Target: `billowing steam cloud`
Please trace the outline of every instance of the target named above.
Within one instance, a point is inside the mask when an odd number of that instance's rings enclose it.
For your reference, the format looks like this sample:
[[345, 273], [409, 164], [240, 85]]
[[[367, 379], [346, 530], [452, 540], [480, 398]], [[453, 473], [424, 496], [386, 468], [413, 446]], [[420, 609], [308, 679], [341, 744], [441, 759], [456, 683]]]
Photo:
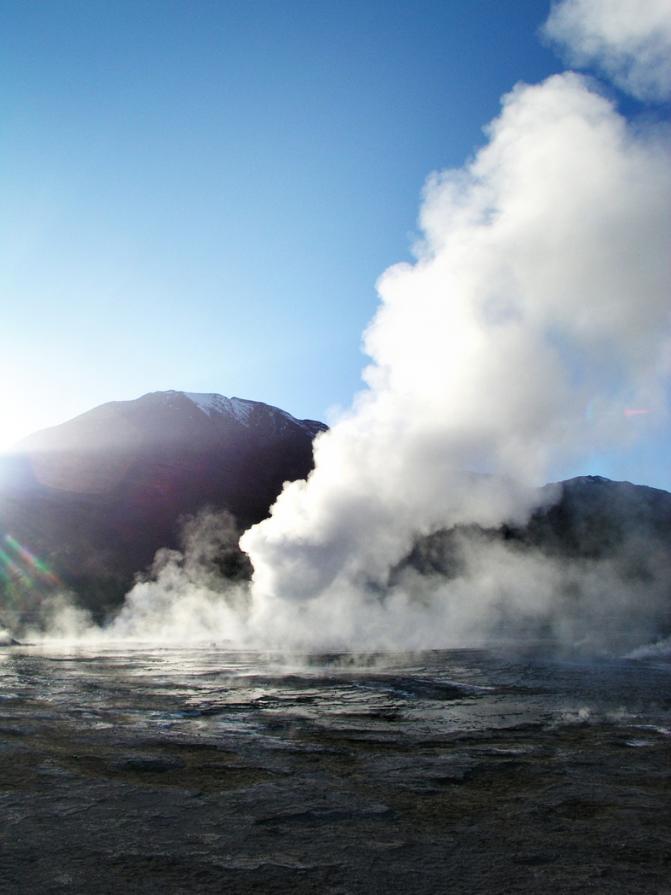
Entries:
[[[612, 569], [564, 570], [556, 563], [477, 540], [461, 546], [463, 570], [449, 581], [397, 570], [419, 536], [461, 525], [489, 527], [525, 522], [538, 499], [536, 487], [552, 469], [630, 436], [626, 407], [662, 408], [671, 352], [668, 251], [671, 240], [671, 149], [661, 128], [633, 129], [593, 81], [569, 71], [534, 86], [519, 84], [503, 98], [501, 115], [486, 128], [488, 142], [465, 167], [432, 175], [426, 185], [420, 218], [423, 236], [416, 248], [416, 263], [393, 266], [379, 279], [380, 307], [363, 340], [371, 361], [351, 411], [316, 441], [314, 470], [308, 480], [287, 485], [266, 521], [248, 531], [240, 542], [254, 564], [249, 609], [237, 583], [223, 590], [209, 574], [197, 576], [184, 557], [165, 557], [154, 581], [137, 585], [111, 633], [138, 636], [160, 618], [160, 636], [216, 636], [249, 643], [271, 642], [365, 646], [441, 646], [485, 638], [501, 618], [549, 616], [570, 641], [581, 638], [557, 594], [570, 591], [578, 577], [591, 596], [586, 603], [597, 628], [603, 627], [604, 600], [626, 602]], [[553, 9], [546, 32], [585, 59], [595, 61], [638, 95], [658, 97], [670, 87], [671, 24], [661, 13], [665, 1], [567, 0]]]
[[671, 7], [668, 0], [565, 0], [554, 7], [545, 28], [547, 36], [565, 49], [572, 64], [579, 66], [595, 64], [621, 88], [642, 99], [665, 100], [671, 92]]
[[[392, 267], [379, 281], [381, 306], [364, 339], [372, 363], [364, 373], [369, 388], [357, 397], [352, 413], [316, 441], [316, 468], [308, 481], [288, 484], [268, 519], [242, 538], [254, 566], [254, 599], [260, 613], [273, 616], [279, 600], [316, 599], [335, 607], [376, 599], [393, 566], [406, 554], [417, 535], [463, 523], [490, 526], [527, 517], [534, 497], [528, 486], [541, 480], [551, 466], [626, 436], [626, 406], [663, 406], [662, 386], [669, 359], [668, 247], [670, 243], [671, 161], [668, 141], [657, 133], [635, 132], [591, 82], [574, 73], [561, 74], [535, 86], [519, 85], [504, 98], [502, 113], [487, 129], [489, 142], [464, 169], [432, 175], [427, 185], [420, 219], [424, 235], [415, 264]], [[609, 4], [568, 3], [554, 10], [552, 22], [567, 16]]]

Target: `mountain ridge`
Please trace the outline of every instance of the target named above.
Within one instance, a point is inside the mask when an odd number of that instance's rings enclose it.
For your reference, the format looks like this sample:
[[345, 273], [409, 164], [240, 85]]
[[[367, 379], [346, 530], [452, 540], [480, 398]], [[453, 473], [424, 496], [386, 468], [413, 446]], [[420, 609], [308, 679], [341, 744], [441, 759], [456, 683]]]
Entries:
[[[143, 417], [142, 424], [146, 423], [147, 413], [169, 412], [190, 412], [190, 420], [200, 422], [201, 429], [205, 420], [215, 424], [228, 424], [250, 428], [258, 427], [264, 420], [273, 422], [275, 429], [280, 430], [288, 426], [300, 428], [312, 437], [328, 428], [324, 423], [310, 419], [300, 419], [281, 409], [267, 403], [234, 397], [230, 398], [219, 393], [196, 393], [174, 390], [165, 390], [146, 393], [134, 399], [106, 402], [54, 426], [46, 427], [29, 434], [15, 444], [11, 454], [58, 448], [77, 449], [99, 447], [95, 442], [95, 430], [112, 417], [123, 427], [116, 434], [116, 441], [121, 442], [132, 436], [132, 428], [138, 421], [138, 415]], [[105, 436], [109, 437], [110, 432], [104, 431]], [[109, 446], [109, 441], [103, 446]]]

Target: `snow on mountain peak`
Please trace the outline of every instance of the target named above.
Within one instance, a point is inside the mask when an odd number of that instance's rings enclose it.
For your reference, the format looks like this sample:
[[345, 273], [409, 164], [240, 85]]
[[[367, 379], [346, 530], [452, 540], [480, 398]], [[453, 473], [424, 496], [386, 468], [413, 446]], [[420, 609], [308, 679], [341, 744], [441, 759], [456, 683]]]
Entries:
[[243, 425], [247, 424], [256, 402], [237, 398], [230, 398], [214, 393], [192, 393], [184, 392], [185, 396], [209, 416], [220, 414], [231, 416]]
[[224, 415], [234, 418], [237, 422], [244, 426], [249, 426], [251, 417], [255, 409], [264, 409], [274, 415], [277, 425], [281, 419], [285, 420], [284, 427], [288, 423], [299, 427], [313, 437], [319, 432], [328, 428], [322, 423], [311, 420], [299, 420], [286, 411], [255, 401], [234, 397], [230, 398], [216, 393], [194, 393], [184, 392], [183, 394], [205, 414], [210, 417]]

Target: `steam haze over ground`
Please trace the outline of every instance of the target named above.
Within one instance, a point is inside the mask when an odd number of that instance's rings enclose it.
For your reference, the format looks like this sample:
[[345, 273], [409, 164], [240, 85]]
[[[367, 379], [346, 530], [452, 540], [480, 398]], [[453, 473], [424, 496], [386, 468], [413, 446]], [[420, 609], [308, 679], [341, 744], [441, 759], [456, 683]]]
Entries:
[[[424, 189], [414, 263], [392, 266], [379, 279], [380, 306], [365, 333], [366, 387], [331, 429], [315, 440], [315, 469], [308, 479], [287, 484], [268, 519], [244, 533], [241, 544], [255, 567], [251, 586], [221, 579], [208, 559], [209, 545], [236, 538], [227, 520], [206, 520], [188, 534], [184, 555], [159, 556], [153, 579], [135, 586], [119, 616], [104, 633], [92, 631], [74, 609], [59, 617], [55, 628], [82, 636], [180, 641], [223, 638], [239, 644], [417, 648], [475, 644], [496, 634], [496, 619], [548, 619], [557, 640], [608, 648], [602, 615], [606, 604], [622, 619], [640, 603], [640, 593], [622, 579], [613, 563], [574, 566], [475, 538], [462, 546], [463, 571], [455, 578], [393, 573], [419, 538], [456, 527], [522, 526], [540, 503], [538, 488], [551, 473], [630, 440], [632, 416], [651, 414], [661, 425], [666, 415], [671, 356], [668, 253], [671, 236], [671, 152], [668, 128], [651, 119], [628, 120], [619, 112], [608, 88], [588, 76], [569, 70], [537, 84], [517, 84], [503, 96], [500, 115], [486, 127], [487, 143], [461, 168], [431, 174]], [[657, 101], [669, 99], [671, 42], [667, 4], [566, 0], [553, 8], [544, 32], [575, 64], [594, 64], [637, 97]], [[583, 594], [585, 613], [565, 617], [559, 594], [569, 589]], [[669, 598], [653, 588], [652, 605]]]

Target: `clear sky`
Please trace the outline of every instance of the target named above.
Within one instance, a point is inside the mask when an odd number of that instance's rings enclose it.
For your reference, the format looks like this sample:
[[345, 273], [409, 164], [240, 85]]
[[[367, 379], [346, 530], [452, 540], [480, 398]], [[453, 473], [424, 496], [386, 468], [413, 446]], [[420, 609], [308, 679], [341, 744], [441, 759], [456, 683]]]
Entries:
[[[302, 417], [327, 418], [330, 408], [348, 404], [360, 381], [362, 331], [376, 307], [375, 280], [389, 264], [409, 257], [422, 185], [431, 170], [460, 165], [484, 139], [481, 128], [497, 113], [500, 96], [519, 80], [536, 81], [565, 66], [537, 37], [549, 7], [543, 0], [238, 0], [108, 0], [0, 1], [0, 294], [2, 303], [0, 445], [109, 400], [132, 398], [159, 388], [214, 392], [267, 401]], [[671, 487], [664, 441], [657, 438], [632, 455], [598, 459], [586, 470]]]

